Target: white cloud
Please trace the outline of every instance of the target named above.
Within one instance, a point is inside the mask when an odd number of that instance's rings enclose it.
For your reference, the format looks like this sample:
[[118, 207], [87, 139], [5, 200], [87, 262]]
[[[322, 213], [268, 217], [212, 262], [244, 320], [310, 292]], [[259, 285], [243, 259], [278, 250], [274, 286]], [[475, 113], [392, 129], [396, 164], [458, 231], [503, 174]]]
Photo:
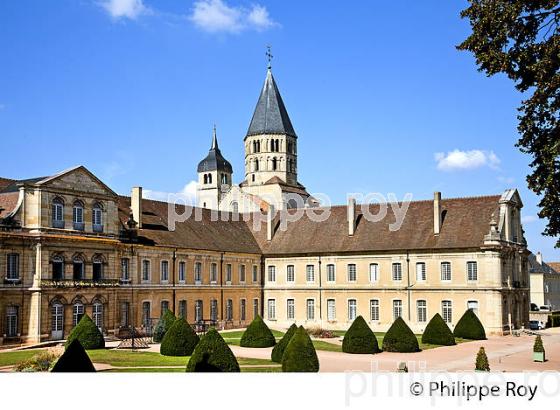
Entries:
[[537, 216], [533, 215], [524, 215], [526, 216], [522, 216], [521, 221], [523, 224], [527, 224], [532, 223], [538, 221], [539, 218]]
[[141, 15], [150, 13], [150, 9], [143, 4], [143, 0], [105, 0], [100, 3], [103, 8], [115, 19], [126, 18], [131, 19], [135, 19]]
[[143, 196], [146, 198], [166, 202], [180, 200], [184, 201], [190, 205], [196, 205], [197, 181], [190, 181], [178, 192], [174, 193], [145, 189], [143, 192]]
[[474, 150], [466, 151], [462, 151], [457, 149], [447, 153], [435, 153], [435, 159], [437, 163], [437, 168], [444, 171], [461, 170], [468, 170], [475, 169], [487, 166], [491, 168], [496, 169], [500, 163], [500, 161], [493, 151]]
[[277, 25], [270, 17], [266, 7], [256, 4], [250, 10], [240, 6], [230, 6], [223, 0], [197, 0], [194, 4], [193, 11], [189, 18], [197, 27], [205, 31], [213, 33], [222, 32], [233, 33], [237, 33], [247, 29], [253, 29], [259, 31], [265, 30]]

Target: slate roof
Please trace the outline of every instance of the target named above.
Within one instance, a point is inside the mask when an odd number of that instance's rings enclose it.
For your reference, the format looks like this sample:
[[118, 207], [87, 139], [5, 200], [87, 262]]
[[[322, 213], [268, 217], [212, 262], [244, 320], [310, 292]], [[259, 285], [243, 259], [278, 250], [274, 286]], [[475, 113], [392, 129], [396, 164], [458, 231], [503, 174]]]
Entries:
[[216, 133], [216, 129], [214, 128], [212, 143], [211, 147], [208, 154], [206, 158], [201, 161], [198, 165], [197, 172], [202, 173], [200, 172], [223, 171], [231, 174], [233, 173], [233, 169], [231, 165], [223, 156], [219, 148]]
[[532, 253], [531, 253], [528, 258], [529, 266], [529, 272], [532, 273], [547, 273], [545, 274], [557, 273], [555, 269], [549, 264], [544, 262], [541, 264], [538, 262], [536, 256]]

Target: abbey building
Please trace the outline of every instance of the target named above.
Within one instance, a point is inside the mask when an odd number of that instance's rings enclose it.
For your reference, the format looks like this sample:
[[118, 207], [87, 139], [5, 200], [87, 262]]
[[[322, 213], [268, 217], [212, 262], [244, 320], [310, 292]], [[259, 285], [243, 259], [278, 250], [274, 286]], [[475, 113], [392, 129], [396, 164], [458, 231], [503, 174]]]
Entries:
[[[194, 323], [204, 321], [226, 328], [245, 326], [259, 314], [273, 327], [284, 328], [292, 324], [345, 330], [361, 314], [375, 331], [385, 331], [399, 315], [417, 332], [421, 332], [434, 314], [439, 312], [452, 329], [466, 309], [474, 310], [489, 333], [504, 334], [527, 323], [529, 308], [528, 252], [521, 224], [522, 201], [516, 189], [492, 196], [446, 199], [437, 192], [433, 199], [412, 202], [400, 229], [392, 231], [393, 218], [373, 222], [364, 216], [364, 210], [375, 213], [376, 204], [367, 209], [352, 202], [331, 208], [329, 218], [318, 222], [305, 215], [280, 230], [276, 219], [268, 218], [258, 230], [251, 215], [273, 209], [315, 208], [319, 205], [298, 180], [298, 138], [270, 69], [243, 142], [245, 153], [244, 180], [234, 185], [232, 167], [220, 150], [215, 131], [208, 156], [198, 165], [199, 183], [198, 218], [187, 218], [170, 229], [168, 204], [143, 198], [141, 187], [133, 188], [130, 196], [118, 195], [82, 165], [47, 177], [24, 179], [0, 179], [0, 340], [4, 345], [64, 339], [84, 314], [90, 315], [105, 335], [118, 335], [129, 328], [150, 329], [166, 308]], [[212, 218], [213, 210], [219, 210], [229, 218]], [[248, 218], [232, 217], [243, 212]]]

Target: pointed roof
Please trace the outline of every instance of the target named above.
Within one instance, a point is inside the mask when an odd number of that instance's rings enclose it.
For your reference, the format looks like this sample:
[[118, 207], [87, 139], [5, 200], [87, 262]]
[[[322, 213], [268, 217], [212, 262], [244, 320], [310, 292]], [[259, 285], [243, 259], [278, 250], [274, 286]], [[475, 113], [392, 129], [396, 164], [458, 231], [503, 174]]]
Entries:
[[223, 171], [232, 174], [233, 170], [231, 165], [222, 155], [218, 145], [217, 135], [216, 131], [216, 127], [214, 125], [212, 144], [207, 157], [198, 164], [198, 172]]
[[264, 85], [262, 90], [247, 133], [247, 136], [267, 134], [285, 134], [297, 137], [275, 81], [270, 68], [269, 67]]

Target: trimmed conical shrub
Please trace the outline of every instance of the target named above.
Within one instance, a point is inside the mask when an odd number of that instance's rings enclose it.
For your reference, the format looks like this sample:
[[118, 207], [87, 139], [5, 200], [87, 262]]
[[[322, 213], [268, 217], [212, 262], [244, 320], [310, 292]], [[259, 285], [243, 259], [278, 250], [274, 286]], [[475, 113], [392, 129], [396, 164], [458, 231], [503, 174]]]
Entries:
[[282, 360], [282, 372], [319, 372], [319, 361], [313, 344], [309, 336], [303, 327], [299, 327], [286, 347]]
[[240, 372], [240, 368], [236, 358], [231, 350], [220, 334], [212, 327], [208, 332], [200, 341], [196, 347], [187, 365], [186, 372]]
[[96, 371], [89, 357], [78, 339], [74, 339], [67, 347], [63, 355], [58, 360], [51, 371], [52, 372], [94, 372]]
[[173, 324], [165, 334], [160, 347], [160, 353], [165, 356], [191, 356], [200, 339], [189, 324], [182, 318], [175, 320]]
[[105, 346], [105, 341], [103, 336], [93, 321], [88, 315], [84, 315], [79, 322], [74, 328], [68, 337], [65, 345], [67, 349], [73, 341], [78, 340], [83, 348], [88, 350], [99, 349], [103, 349]]
[[346, 353], [359, 354], [375, 354], [380, 352], [378, 342], [375, 335], [362, 316], [358, 316], [354, 321], [346, 333], [343, 340], [342, 347], [342, 351]]
[[411, 353], [420, 351], [418, 341], [416, 337], [412, 331], [401, 317], [398, 317], [385, 335], [383, 342], [383, 350], [388, 352]]
[[268, 327], [260, 316], [257, 316], [251, 323], [247, 328], [242, 337], [240, 343], [240, 347], [263, 348], [275, 346], [276, 341], [274, 336]]
[[456, 338], [460, 338], [472, 340], [486, 340], [486, 336], [484, 328], [482, 324], [476, 314], [469, 308], [464, 314], [456, 325], [453, 333]]
[[175, 315], [167, 308], [164, 313], [158, 322], [154, 329], [152, 338], [155, 343], [161, 343], [166, 333], [171, 327], [176, 319]]
[[279, 342], [275, 346], [272, 351], [271, 358], [272, 362], [281, 363], [283, 355], [288, 344], [298, 328], [296, 324], [292, 324], [291, 326]]
[[439, 313], [436, 313], [430, 321], [426, 327], [424, 332], [422, 336], [422, 343], [438, 345], [450, 346], [456, 344], [453, 334]]
[[485, 352], [484, 346], [483, 348], [482, 346], [477, 354], [475, 365], [475, 369], [476, 371], [480, 371], [489, 372], [490, 370], [488, 358]]

